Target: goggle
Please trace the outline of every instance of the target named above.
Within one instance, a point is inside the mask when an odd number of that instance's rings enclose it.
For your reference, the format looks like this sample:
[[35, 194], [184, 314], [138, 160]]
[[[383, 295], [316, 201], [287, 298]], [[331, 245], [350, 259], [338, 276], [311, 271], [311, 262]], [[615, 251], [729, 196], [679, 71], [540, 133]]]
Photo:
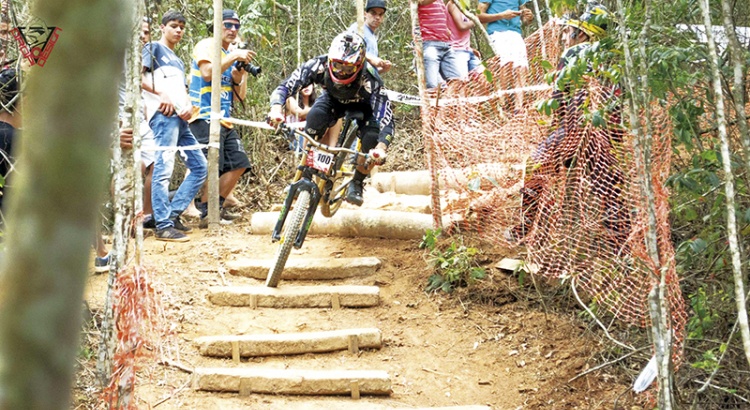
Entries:
[[333, 60], [331, 63], [332, 68], [335, 73], [340, 74], [346, 76], [352, 75], [357, 72], [358, 67], [354, 64]]
[[239, 23], [224, 22], [223, 24], [225, 28], [225, 29], [232, 30], [230, 29], [239, 30], [241, 26]]

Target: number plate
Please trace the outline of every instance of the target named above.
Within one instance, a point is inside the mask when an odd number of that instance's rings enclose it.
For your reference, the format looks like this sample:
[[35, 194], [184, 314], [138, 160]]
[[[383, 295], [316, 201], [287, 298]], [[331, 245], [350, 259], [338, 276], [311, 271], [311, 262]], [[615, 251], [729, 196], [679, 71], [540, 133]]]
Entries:
[[329, 153], [312, 149], [308, 151], [307, 161], [306, 165], [315, 169], [326, 173], [329, 171], [334, 159], [334, 154]]

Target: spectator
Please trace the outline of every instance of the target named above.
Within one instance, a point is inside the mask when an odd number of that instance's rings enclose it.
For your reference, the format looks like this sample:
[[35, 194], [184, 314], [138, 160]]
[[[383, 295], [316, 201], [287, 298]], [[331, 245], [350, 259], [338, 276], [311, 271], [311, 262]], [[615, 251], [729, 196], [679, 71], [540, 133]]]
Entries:
[[21, 115], [18, 103], [18, 91], [19, 87], [17, 74], [14, 68], [0, 70], [0, 181], [0, 233], [2, 232], [5, 219], [3, 212], [3, 200], [8, 193], [11, 186], [12, 177], [10, 178], [14, 163], [13, 156], [13, 149], [16, 131], [21, 125]]
[[[386, 74], [392, 67], [391, 61], [379, 58], [378, 43], [378, 34], [377, 30], [384, 20], [386, 11], [386, 0], [368, 0], [365, 7], [363, 35], [366, 46], [366, 58], [369, 64], [377, 69], [380, 74]], [[354, 23], [349, 27], [348, 31], [359, 34], [358, 29], [358, 24]]]
[[[316, 98], [316, 94], [314, 84], [311, 84], [301, 89], [298, 93], [298, 97], [290, 96], [286, 102], [286, 122], [291, 123], [305, 121], [308, 114]], [[290, 143], [290, 147], [294, 152], [296, 160], [299, 160], [302, 155], [304, 147], [304, 137], [298, 136], [296, 140]]]
[[461, 77], [457, 64], [456, 57], [450, 45], [451, 33], [448, 27], [448, 19], [447, 8], [442, 0], [418, 0], [418, 15], [421, 35], [423, 42], [423, 53], [426, 87], [429, 89], [437, 87], [442, 82], [441, 78], [447, 81]]
[[[509, 70], [501, 79], [504, 83], [502, 87], [506, 89], [523, 87], [527, 84], [528, 62], [527, 49], [522, 35], [521, 24], [529, 23], [533, 18], [533, 13], [527, 8], [523, 6], [528, 0], [479, 0], [478, 7], [479, 11], [478, 18], [481, 22], [487, 24], [487, 30], [491, 40], [492, 49], [499, 58], [502, 66], [510, 65]], [[523, 111], [523, 92], [519, 90], [515, 93], [516, 97], [516, 112]], [[511, 82], [509, 76], [514, 80]]]
[[182, 38], [185, 28], [185, 17], [176, 11], [167, 11], [163, 17], [161, 26], [162, 36], [158, 42], [150, 42], [143, 48], [142, 61], [144, 70], [142, 82], [143, 93], [149, 125], [153, 132], [157, 147], [167, 149], [158, 152], [154, 165], [152, 188], [152, 203], [156, 229], [156, 240], [183, 242], [190, 239], [184, 234], [191, 229], [183, 225], [180, 219], [181, 214], [195, 196], [205, 180], [207, 173], [207, 163], [203, 154], [198, 150], [185, 150], [186, 165], [190, 173], [181, 184], [171, 201], [169, 197], [169, 184], [174, 167], [175, 155], [173, 148], [198, 144], [190, 130], [187, 121], [191, 117], [192, 111], [185, 85], [184, 65], [174, 52], [174, 48]]
[[450, 16], [447, 20], [448, 26], [451, 31], [451, 46], [456, 56], [457, 66], [461, 78], [467, 77], [468, 73], [480, 66], [481, 61], [474, 50], [471, 47], [470, 41], [471, 37], [471, 30], [474, 26], [474, 22], [470, 20], [465, 16], [457, 5], [451, 1], [447, 4], [447, 9]]
[[[316, 99], [307, 117], [306, 131], [312, 138], [321, 139], [329, 125], [344, 116], [346, 110], [359, 110], [365, 115], [359, 126], [362, 152], [369, 152], [381, 164], [385, 159], [386, 151], [392, 139], [394, 127], [393, 116], [388, 98], [382, 91], [382, 82], [377, 75], [368, 70], [364, 69], [366, 56], [364, 41], [358, 34], [346, 32], [335, 37], [326, 55], [316, 57], [306, 62], [279, 85], [270, 97], [271, 108], [268, 117], [270, 123], [276, 124], [284, 120], [282, 109], [289, 95], [293, 95], [300, 89], [314, 83], [327, 87], [325, 92]], [[353, 179], [347, 188], [346, 201], [361, 207], [363, 202], [362, 193], [363, 181], [373, 167], [365, 168], [361, 163], [357, 166]]]
[[[255, 52], [238, 47], [233, 44], [237, 38], [241, 25], [238, 14], [232, 10], [224, 10], [222, 15], [224, 24], [221, 34], [222, 48], [221, 69], [221, 107], [222, 115], [228, 117], [234, 100], [244, 100], [247, 90], [248, 71], [245, 67], [255, 56]], [[206, 38], [197, 43], [193, 51], [191, 67], [190, 101], [198, 109], [198, 116], [190, 123], [190, 129], [200, 143], [208, 145], [211, 114], [211, 84], [213, 68], [212, 63], [214, 44], [214, 38]], [[221, 127], [219, 155], [219, 202], [221, 219], [225, 221], [236, 219], [237, 215], [232, 214], [224, 208], [225, 198], [232, 192], [241, 176], [252, 168], [239, 135], [230, 123], [220, 120]], [[200, 202], [195, 206], [201, 213], [200, 227], [207, 227], [208, 203], [208, 192], [205, 188]], [[204, 154], [207, 155], [208, 150], [204, 148]]]
[[586, 166], [581, 166], [585, 171], [584, 177], [590, 182], [592, 194], [603, 202], [603, 223], [610, 236], [606, 241], [618, 249], [624, 245], [630, 230], [629, 213], [622, 205], [621, 192], [624, 176], [614, 152], [615, 146], [622, 144], [623, 132], [619, 127], [621, 115], [620, 87], [616, 84], [610, 84], [607, 95], [611, 100], [606, 104], [608, 125], [605, 132], [597, 132], [581, 141], [579, 130], [585, 122], [583, 118], [583, 107], [590, 98], [588, 87], [576, 87], [571, 84], [570, 74], [565, 74], [573, 65], [586, 64], [586, 75], [592, 75], [595, 70], [586, 60], [585, 51], [605, 35], [611, 13], [599, 3], [591, 2], [579, 19], [565, 19], [563, 37], [566, 48], [561, 57], [558, 65], [552, 97], [560, 103], [555, 113], [557, 127], [531, 156], [531, 172], [527, 173], [527, 178], [522, 189], [522, 205], [524, 212], [524, 222], [511, 231], [513, 240], [521, 238], [531, 229], [537, 217], [539, 201], [547, 187], [549, 176], [564, 167], [569, 168], [575, 166], [579, 153], [585, 153]]

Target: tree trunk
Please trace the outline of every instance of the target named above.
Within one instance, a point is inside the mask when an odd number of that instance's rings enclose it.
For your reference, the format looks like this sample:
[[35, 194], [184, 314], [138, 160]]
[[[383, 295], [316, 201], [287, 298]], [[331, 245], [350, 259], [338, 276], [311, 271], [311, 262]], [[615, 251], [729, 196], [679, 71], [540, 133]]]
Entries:
[[432, 206], [433, 224], [436, 229], [442, 228], [442, 218], [440, 204], [440, 194], [436, 160], [432, 142], [432, 136], [434, 120], [430, 110], [426, 95], [426, 80], [424, 68], [423, 43], [421, 32], [419, 29], [418, 4], [416, 0], [409, 0], [410, 7], [415, 54], [415, 59], [419, 92], [421, 104], [422, 134], [427, 164], [431, 177]]
[[3, 294], [0, 310], [0, 361], [3, 365], [0, 371], [0, 409], [68, 409], [75, 357], [79, 347], [82, 301], [100, 199], [105, 191], [111, 132], [117, 98], [113, 73], [121, 73], [127, 31], [125, 7], [130, 3], [111, 0], [37, 0], [32, 14], [50, 26], [61, 28], [60, 36], [44, 67], [31, 67], [26, 91], [24, 133], [18, 165], [21, 170], [15, 181], [16, 187], [10, 201], [6, 261], [0, 277]]
[[[140, 90], [142, 65], [140, 33], [142, 18], [144, 11], [142, 3], [136, 3], [135, 10], [130, 10], [130, 44], [126, 52], [124, 76], [116, 79], [125, 82], [126, 97], [121, 127], [133, 129], [133, 150], [121, 151], [118, 138], [116, 135], [113, 153], [114, 174], [113, 191], [114, 210], [113, 243], [110, 253], [115, 260], [110, 266], [100, 337], [97, 365], [97, 375], [103, 388], [111, 384], [114, 364], [113, 362], [118, 344], [116, 317], [119, 317], [118, 307], [122, 305], [122, 301], [117, 299], [116, 285], [118, 276], [132, 259], [136, 265], [141, 265], [141, 260], [143, 233], [142, 216], [143, 207], [140, 151], [141, 137], [139, 126], [143, 114], [139, 108], [141, 99]], [[133, 386], [132, 379], [122, 379], [117, 384], [120, 391], [116, 396], [120, 403], [108, 403], [118, 408], [126, 408], [132, 401]], [[134, 225], [136, 235], [135, 256], [128, 255], [128, 247]], [[122, 346], [127, 350], [131, 346]]]
[[[648, 101], [648, 96], [637, 91], [636, 84], [647, 84], [647, 60], [646, 45], [651, 13], [650, 1], [646, 1], [646, 17], [639, 38], [640, 66], [636, 74], [632, 54], [629, 47], [625, 13], [622, 0], [618, 0], [617, 4], [620, 18], [619, 31], [622, 42], [626, 65], [625, 70], [625, 83], [629, 94], [628, 107], [631, 131], [634, 136], [634, 156], [643, 198], [646, 198], [646, 205], [648, 221], [646, 237], [646, 245], [657, 280], [652, 281], [652, 287], [648, 297], [648, 303], [652, 324], [652, 333], [654, 341], [659, 389], [658, 405], [661, 410], [673, 408], [673, 382], [670, 363], [671, 357], [671, 331], [669, 327], [669, 311], [666, 296], [666, 270], [662, 268], [659, 253], [657, 233], [657, 223], [655, 197], [651, 179], [651, 146], [652, 126]], [[640, 116], [642, 111], [645, 118], [646, 130], [642, 129]]]
[[[729, 244], [735, 288], [735, 298], [738, 314], [738, 318], [746, 359], [750, 365], [750, 331], [748, 327], [748, 316], [747, 312], [744, 279], [742, 271], [741, 252], [739, 245], [739, 239], [736, 214], [734, 179], [727, 127], [726, 114], [719, 65], [719, 58], [716, 48], [712, 27], [709, 4], [707, 0], [699, 0], [706, 30], [712, 86], [714, 90], [716, 106], [716, 118], [721, 145], [720, 149], [722, 157], [727, 214], [727, 237]], [[738, 91], [735, 77], [735, 93], [741, 93], [741, 88]], [[739, 106], [738, 111], [743, 110], [744, 106]], [[725, 5], [724, 13], [728, 13]], [[745, 132], [748, 127], [745, 123]], [[740, 96], [740, 101], [744, 100]]]

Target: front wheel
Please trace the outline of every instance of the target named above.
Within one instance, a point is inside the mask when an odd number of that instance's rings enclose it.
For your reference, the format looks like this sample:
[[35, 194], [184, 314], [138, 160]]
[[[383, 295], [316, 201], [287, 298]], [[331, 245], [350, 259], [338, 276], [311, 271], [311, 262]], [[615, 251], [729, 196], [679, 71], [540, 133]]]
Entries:
[[274, 262], [268, 273], [266, 283], [266, 287], [276, 287], [278, 283], [294, 243], [301, 229], [310, 204], [311, 197], [308, 191], [301, 190], [296, 200], [293, 205], [293, 209], [280, 239], [280, 244], [275, 257]]

